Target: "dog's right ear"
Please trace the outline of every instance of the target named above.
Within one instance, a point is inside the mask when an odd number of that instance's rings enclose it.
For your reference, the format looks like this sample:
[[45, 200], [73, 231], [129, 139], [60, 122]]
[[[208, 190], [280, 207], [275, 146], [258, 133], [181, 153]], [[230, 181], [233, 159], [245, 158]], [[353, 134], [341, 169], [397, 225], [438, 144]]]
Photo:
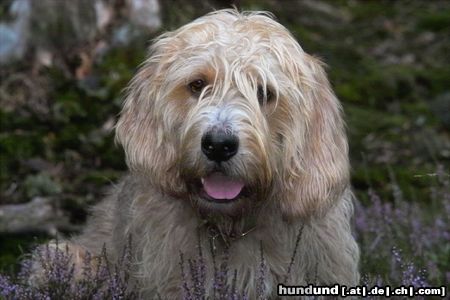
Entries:
[[127, 94], [115, 128], [116, 134], [116, 141], [124, 147], [127, 165], [131, 171], [148, 174], [148, 178], [174, 192], [179, 189], [179, 182], [176, 182], [177, 176], [167, 176], [167, 172], [171, 171], [176, 160], [176, 151], [173, 139], [165, 127], [164, 98], [163, 88], [169, 67], [172, 62], [171, 57], [175, 57], [176, 46], [168, 32], [158, 38], [151, 48], [149, 57], [140, 68], [126, 89]]
[[132, 170], [142, 170], [153, 162], [150, 161], [153, 157], [152, 148], [157, 145], [156, 135], [152, 133], [157, 131], [157, 125], [154, 118], [152, 117], [154, 108], [156, 85], [156, 76], [155, 69], [157, 65], [156, 61], [152, 60], [151, 62], [145, 62], [131, 81], [126, 90], [127, 94], [115, 128], [116, 132], [116, 141], [123, 146], [128, 167]]

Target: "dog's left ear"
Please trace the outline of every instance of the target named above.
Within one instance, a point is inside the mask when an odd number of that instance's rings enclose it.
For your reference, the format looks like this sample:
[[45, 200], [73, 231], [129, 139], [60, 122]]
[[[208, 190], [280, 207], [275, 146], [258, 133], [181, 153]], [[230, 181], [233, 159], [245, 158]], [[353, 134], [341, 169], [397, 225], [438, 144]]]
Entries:
[[[301, 74], [297, 80], [297, 84], [307, 102], [307, 113], [298, 116], [304, 122], [298, 122], [302, 128], [296, 131], [302, 137], [294, 137], [293, 146], [285, 169], [287, 173], [284, 179], [287, 194], [281, 202], [281, 208], [283, 215], [289, 219], [297, 217], [309, 217], [313, 215], [323, 215], [343, 194], [349, 183], [349, 170], [348, 147], [344, 123], [342, 117], [342, 107], [331, 88], [321, 62], [305, 53], [304, 64], [308, 69], [305, 73]], [[305, 84], [305, 76], [310, 77]]]

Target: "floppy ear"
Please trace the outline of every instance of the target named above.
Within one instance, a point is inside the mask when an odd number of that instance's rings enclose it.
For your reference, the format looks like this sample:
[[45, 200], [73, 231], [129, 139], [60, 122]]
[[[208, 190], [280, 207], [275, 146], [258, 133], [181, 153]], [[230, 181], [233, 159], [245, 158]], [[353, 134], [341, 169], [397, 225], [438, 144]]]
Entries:
[[150, 159], [152, 159], [152, 148], [157, 145], [157, 137], [155, 133], [157, 130], [157, 125], [153, 117], [155, 92], [156, 88], [154, 85], [156, 75], [154, 72], [156, 62], [145, 63], [134, 77], [127, 88], [127, 94], [116, 127], [116, 141], [124, 147], [128, 167], [133, 171], [139, 170], [141, 171], [151, 164]]
[[132, 172], [144, 173], [153, 185], [173, 193], [178, 191], [182, 188], [178, 180], [179, 178], [175, 168], [176, 158], [175, 142], [171, 132], [166, 126], [164, 109], [165, 97], [161, 87], [164, 83], [172, 52], [176, 50], [170, 45], [170, 37], [166, 35], [159, 38], [151, 49], [150, 56], [141, 67], [128, 86], [126, 98], [116, 126], [116, 141], [123, 146], [125, 152], [127, 164]]
[[296, 131], [302, 137], [294, 137], [293, 148], [287, 160], [289, 165], [285, 166], [286, 173], [284, 178], [286, 191], [286, 195], [281, 202], [281, 209], [284, 216], [288, 218], [297, 217], [307, 217], [312, 215], [325, 213], [342, 195], [349, 183], [349, 170], [348, 147], [340, 104], [331, 88], [320, 61], [310, 56], [305, 54], [303, 67], [307, 67], [309, 82], [305, 85], [305, 74], [300, 75], [297, 83], [302, 91], [305, 103], [308, 107], [307, 112], [298, 117], [297, 122], [302, 128]]

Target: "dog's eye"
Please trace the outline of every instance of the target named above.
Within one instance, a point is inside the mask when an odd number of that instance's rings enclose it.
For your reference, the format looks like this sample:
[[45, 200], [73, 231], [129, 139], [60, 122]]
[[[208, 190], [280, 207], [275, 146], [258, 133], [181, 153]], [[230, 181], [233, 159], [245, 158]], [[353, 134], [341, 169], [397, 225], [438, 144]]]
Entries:
[[262, 105], [271, 101], [273, 97], [272, 93], [268, 87], [266, 87], [265, 91], [264, 88], [262, 86], [258, 86], [257, 93], [257, 97], [260, 105]]
[[202, 91], [205, 86], [205, 84], [204, 80], [200, 79], [198, 79], [193, 81], [188, 85], [188, 86], [190, 90], [193, 94], [198, 94]]

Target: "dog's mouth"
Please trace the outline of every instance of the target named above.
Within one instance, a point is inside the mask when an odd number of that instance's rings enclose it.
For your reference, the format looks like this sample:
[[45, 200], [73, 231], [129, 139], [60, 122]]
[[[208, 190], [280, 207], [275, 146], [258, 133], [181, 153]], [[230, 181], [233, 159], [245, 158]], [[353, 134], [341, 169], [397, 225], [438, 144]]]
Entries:
[[248, 193], [247, 189], [244, 182], [242, 180], [230, 177], [221, 172], [214, 172], [200, 179], [199, 188], [200, 186], [200, 196], [206, 200], [211, 202], [220, 203], [229, 203], [233, 202]]
[[190, 192], [190, 196], [191, 204], [199, 210], [201, 214], [225, 215], [233, 217], [242, 216], [247, 211], [253, 207], [255, 196], [255, 190], [252, 184], [244, 179], [237, 176], [230, 175], [220, 170], [214, 170], [213, 172], [207, 173], [197, 177], [192, 177], [187, 181]]

